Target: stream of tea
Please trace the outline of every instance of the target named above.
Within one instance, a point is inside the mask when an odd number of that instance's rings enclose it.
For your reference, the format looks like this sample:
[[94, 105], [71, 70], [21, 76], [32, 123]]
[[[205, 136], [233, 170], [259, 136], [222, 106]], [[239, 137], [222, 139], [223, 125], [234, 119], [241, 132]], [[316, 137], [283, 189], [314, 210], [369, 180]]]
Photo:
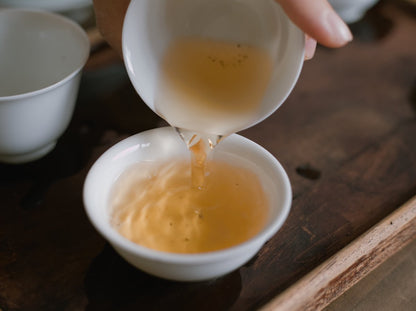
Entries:
[[183, 38], [172, 42], [166, 51], [161, 64], [159, 93], [155, 104], [157, 112], [162, 116], [176, 129], [192, 153], [192, 184], [197, 187], [203, 187], [205, 162], [210, 159], [212, 151], [215, 147], [224, 137], [249, 125], [256, 119], [260, 112], [261, 103], [272, 73], [272, 59], [266, 51], [250, 45], [198, 38]]
[[174, 160], [164, 163], [141, 163], [121, 176], [113, 192], [112, 201], [114, 225], [122, 235], [141, 245], [158, 250], [179, 253], [196, 253], [218, 250], [244, 242], [253, 236], [264, 226], [268, 212], [268, 200], [259, 178], [248, 168], [212, 159], [212, 154], [215, 147], [223, 138], [251, 124], [260, 113], [261, 103], [272, 73], [272, 59], [265, 51], [252, 46], [205, 39], [186, 38], [174, 41], [167, 49], [161, 64], [159, 93], [155, 103], [156, 111], [175, 128], [191, 152], [191, 164], [182, 160]]

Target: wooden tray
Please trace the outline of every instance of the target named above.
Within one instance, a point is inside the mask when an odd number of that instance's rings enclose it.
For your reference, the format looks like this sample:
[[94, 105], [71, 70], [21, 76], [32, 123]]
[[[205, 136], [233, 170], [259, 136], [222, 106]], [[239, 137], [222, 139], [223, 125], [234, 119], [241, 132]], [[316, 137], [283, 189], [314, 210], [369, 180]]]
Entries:
[[261, 250], [255, 258], [235, 272], [216, 280], [196, 283], [183, 283], [161, 280], [133, 268], [120, 258], [92, 227], [83, 210], [82, 187], [88, 169], [103, 151], [121, 139], [144, 130], [166, 124], [146, 107], [132, 88], [122, 64], [108, 49], [94, 52], [84, 74], [76, 109], [72, 123], [54, 151], [41, 160], [25, 165], [0, 165], [0, 310], [251, 310], [259, 308], [289, 310], [320, 309], [385, 259], [415, 237], [415, 200], [410, 200], [416, 193], [416, 45], [414, 39], [416, 24], [414, 11], [396, 1], [383, 1], [361, 21], [353, 26], [356, 40], [343, 49], [331, 50], [319, 47], [314, 59], [305, 63], [299, 82], [285, 104], [267, 120], [241, 133], [260, 144], [277, 157], [287, 171], [292, 184], [294, 198], [291, 212], [285, 225]]

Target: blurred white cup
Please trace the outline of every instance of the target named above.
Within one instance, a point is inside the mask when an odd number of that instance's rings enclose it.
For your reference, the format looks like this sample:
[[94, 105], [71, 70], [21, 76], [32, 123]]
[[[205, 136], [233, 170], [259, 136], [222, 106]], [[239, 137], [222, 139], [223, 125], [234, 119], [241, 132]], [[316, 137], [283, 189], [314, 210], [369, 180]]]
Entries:
[[0, 161], [10, 163], [22, 163], [35, 160], [45, 155], [53, 149], [58, 139], [66, 129], [72, 117], [77, 96], [82, 69], [89, 57], [89, 42], [85, 31], [76, 23], [62, 16], [52, 13], [19, 9], [1, 9], [0, 15]]
[[335, 10], [346, 23], [350, 24], [356, 22], [362, 18], [367, 11], [369, 9], [376, 4], [379, 0], [329, 0], [329, 2]]
[[66, 16], [74, 20], [79, 23], [83, 23], [85, 21], [89, 19], [92, 14], [92, 0], [0, 0], [0, 8], [18, 8], [33, 9], [49, 11], [58, 13]]

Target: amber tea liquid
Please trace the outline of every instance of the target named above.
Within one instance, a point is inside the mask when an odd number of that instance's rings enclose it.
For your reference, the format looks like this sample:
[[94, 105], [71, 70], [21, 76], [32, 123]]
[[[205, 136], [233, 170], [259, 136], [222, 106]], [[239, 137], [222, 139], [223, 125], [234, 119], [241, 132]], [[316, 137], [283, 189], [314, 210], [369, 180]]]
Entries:
[[164, 163], [156, 162], [145, 162], [137, 164], [125, 172], [118, 180], [113, 190], [110, 205], [113, 212], [112, 219], [114, 227], [126, 238], [140, 245], [157, 250], [178, 253], [198, 253], [219, 250], [242, 243], [257, 234], [264, 226], [267, 219], [269, 203], [258, 177], [249, 169], [218, 161], [208, 163], [210, 173], [206, 177], [205, 187], [202, 191], [191, 186], [190, 182], [191, 174], [189, 162], [185, 160], [177, 160]]
[[205, 133], [220, 135], [229, 135], [249, 125], [256, 119], [259, 112], [264, 94], [270, 80], [272, 71], [272, 59], [266, 51], [253, 46], [207, 39], [189, 38], [175, 40], [167, 49], [162, 60], [159, 79], [160, 83], [155, 103], [156, 110], [174, 127]]

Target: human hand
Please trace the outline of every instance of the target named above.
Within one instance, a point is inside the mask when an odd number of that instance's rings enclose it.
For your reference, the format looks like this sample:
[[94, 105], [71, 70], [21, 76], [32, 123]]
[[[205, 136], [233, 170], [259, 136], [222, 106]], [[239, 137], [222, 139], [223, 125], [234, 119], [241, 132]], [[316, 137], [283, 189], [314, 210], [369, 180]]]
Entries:
[[[331, 7], [327, 0], [275, 0], [280, 4], [286, 13], [297, 26], [305, 32], [306, 39], [305, 44], [305, 59], [311, 59], [315, 52], [317, 42], [325, 46], [333, 48], [340, 47], [352, 40], [352, 34], [347, 26]], [[124, 17], [128, 7], [130, 0], [94, 0], [94, 7], [96, 16], [97, 24], [102, 34], [109, 44], [122, 56], [121, 40], [121, 37]]]

